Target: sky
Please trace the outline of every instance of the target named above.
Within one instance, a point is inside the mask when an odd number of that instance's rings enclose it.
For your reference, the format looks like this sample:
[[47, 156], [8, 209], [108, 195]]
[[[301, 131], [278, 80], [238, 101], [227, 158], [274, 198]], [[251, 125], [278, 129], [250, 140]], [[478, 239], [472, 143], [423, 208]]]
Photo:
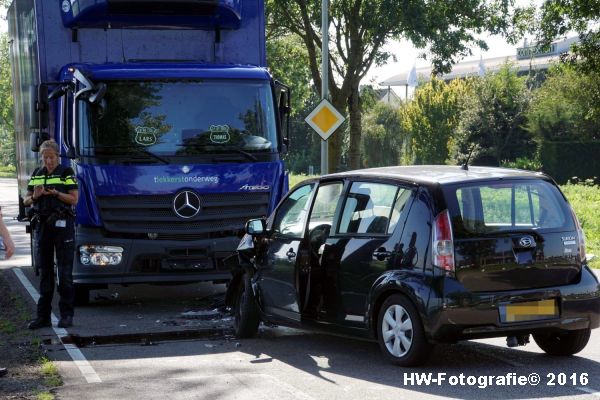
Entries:
[[[417, 49], [408, 41], [395, 41], [389, 43], [383, 48], [396, 56], [397, 62], [390, 60], [386, 65], [379, 67], [372, 67], [367, 75], [361, 83], [368, 84], [379, 83], [395, 75], [402, 73], [408, 73], [415, 64], [417, 68], [430, 66], [430, 62], [418, 57], [423, 51], [422, 49]], [[479, 60], [481, 56], [484, 59], [505, 56], [516, 55], [516, 47], [521, 47], [522, 43], [511, 45], [507, 43], [505, 39], [497, 35], [482, 35], [477, 37], [485, 40], [488, 46], [488, 51], [483, 51], [476, 47], [472, 49], [472, 54], [459, 61]], [[515, 6], [520, 7], [526, 7], [534, 4], [538, 9], [545, 0], [515, 0]]]
[[[408, 41], [397, 41], [387, 44], [384, 49], [395, 55], [397, 59], [396, 63], [391, 60], [385, 65], [380, 67], [372, 67], [362, 83], [367, 84], [378, 83], [400, 73], [408, 73], [415, 64], [417, 68], [430, 66], [430, 62], [419, 57], [423, 50], [417, 49]], [[460, 61], [479, 60], [481, 56], [484, 59], [503, 56], [516, 55], [516, 47], [520, 47], [521, 43], [514, 45], [508, 44], [505, 39], [499, 36], [484, 35], [480, 37], [486, 41], [489, 50], [485, 51], [475, 48], [472, 49], [472, 55], [464, 58]]]

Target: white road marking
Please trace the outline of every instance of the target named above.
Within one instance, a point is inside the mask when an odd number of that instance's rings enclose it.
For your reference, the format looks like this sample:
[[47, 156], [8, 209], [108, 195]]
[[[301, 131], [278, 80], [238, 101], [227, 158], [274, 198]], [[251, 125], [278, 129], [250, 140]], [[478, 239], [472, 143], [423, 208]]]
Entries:
[[[58, 322], [58, 318], [52, 312], [51, 317], [53, 326], [52, 328], [59, 339], [81, 373], [88, 383], [101, 383], [102, 381], [86, 358], [80, 350], [79, 348], [72, 344], [65, 344], [62, 339], [68, 336], [68, 332], [63, 328], [55, 327]], [[14, 273], [36, 303], [38, 302], [40, 295], [27, 278], [19, 268], [13, 268]]]

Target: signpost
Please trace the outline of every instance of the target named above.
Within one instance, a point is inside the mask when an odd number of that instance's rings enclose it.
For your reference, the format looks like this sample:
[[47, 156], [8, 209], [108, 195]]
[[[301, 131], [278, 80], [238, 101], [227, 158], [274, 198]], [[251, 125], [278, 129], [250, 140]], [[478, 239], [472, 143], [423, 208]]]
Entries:
[[336, 129], [344, 122], [345, 118], [328, 102], [328, 83], [329, 79], [328, 74], [329, 57], [328, 44], [328, 16], [329, 0], [322, 0], [322, 65], [321, 70], [322, 74], [321, 91], [321, 101], [317, 107], [304, 119], [322, 138], [321, 147], [321, 175], [328, 174], [328, 145], [327, 140]]
[[317, 106], [304, 120], [319, 134], [323, 141], [327, 141], [333, 132], [343, 123], [345, 119], [333, 106], [330, 102], [324, 99]]

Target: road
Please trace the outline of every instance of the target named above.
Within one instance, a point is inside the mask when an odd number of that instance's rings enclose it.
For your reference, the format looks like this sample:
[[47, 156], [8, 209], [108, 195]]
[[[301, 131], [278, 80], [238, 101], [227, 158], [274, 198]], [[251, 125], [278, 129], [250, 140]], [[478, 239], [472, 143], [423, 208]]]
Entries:
[[[440, 345], [436, 347], [429, 363], [425, 367], [406, 369], [389, 366], [380, 355], [377, 344], [343, 337], [318, 334], [293, 329], [263, 327], [257, 339], [237, 340], [230, 335], [231, 320], [220, 308], [224, 285], [196, 284], [175, 287], [135, 286], [126, 288], [116, 287], [94, 292], [91, 305], [76, 309], [75, 325], [67, 331], [47, 328], [39, 331], [45, 348], [58, 367], [65, 384], [55, 391], [57, 399], [282, 399], [427, 399], [436, 397], [475, 399], [485, 398], [512, 399], [546, 398], [577, 399], [600, 398], [600, 329], [594, 331], [587, 347], [575, 357], [557, 358], [547, 356], [533, 343], [524, 347], [508, 349], [503, 338], [463, 342], [455, 345]], [[12, 270], [13, 287], [32, 299], [24, 284], [31, 283], [30, 291], [35, 291], [37, 280], [31, 269], [28, 254], [29, 241], [22, 226], [9, 218], [16, 215], [16, 182], [0, 178], [0, 195], [6, 220], [18, 246], [17, 254], [13, 259], [0, 262], [0, 268]], [[540, 383], [533, 386], [534, 374], [540, 377]]]

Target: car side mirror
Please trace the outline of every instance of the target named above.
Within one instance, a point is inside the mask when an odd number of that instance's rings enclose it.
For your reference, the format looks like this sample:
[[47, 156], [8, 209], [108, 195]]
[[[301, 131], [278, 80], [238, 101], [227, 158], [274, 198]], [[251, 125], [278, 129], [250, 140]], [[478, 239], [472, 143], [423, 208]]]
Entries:
[[252, 219], [252, 220], [247, 221], [245, 229], [247, 234], [254, 236], [260, 235], [265, 233], [266, 231], [266, 221], [263, 219]]

